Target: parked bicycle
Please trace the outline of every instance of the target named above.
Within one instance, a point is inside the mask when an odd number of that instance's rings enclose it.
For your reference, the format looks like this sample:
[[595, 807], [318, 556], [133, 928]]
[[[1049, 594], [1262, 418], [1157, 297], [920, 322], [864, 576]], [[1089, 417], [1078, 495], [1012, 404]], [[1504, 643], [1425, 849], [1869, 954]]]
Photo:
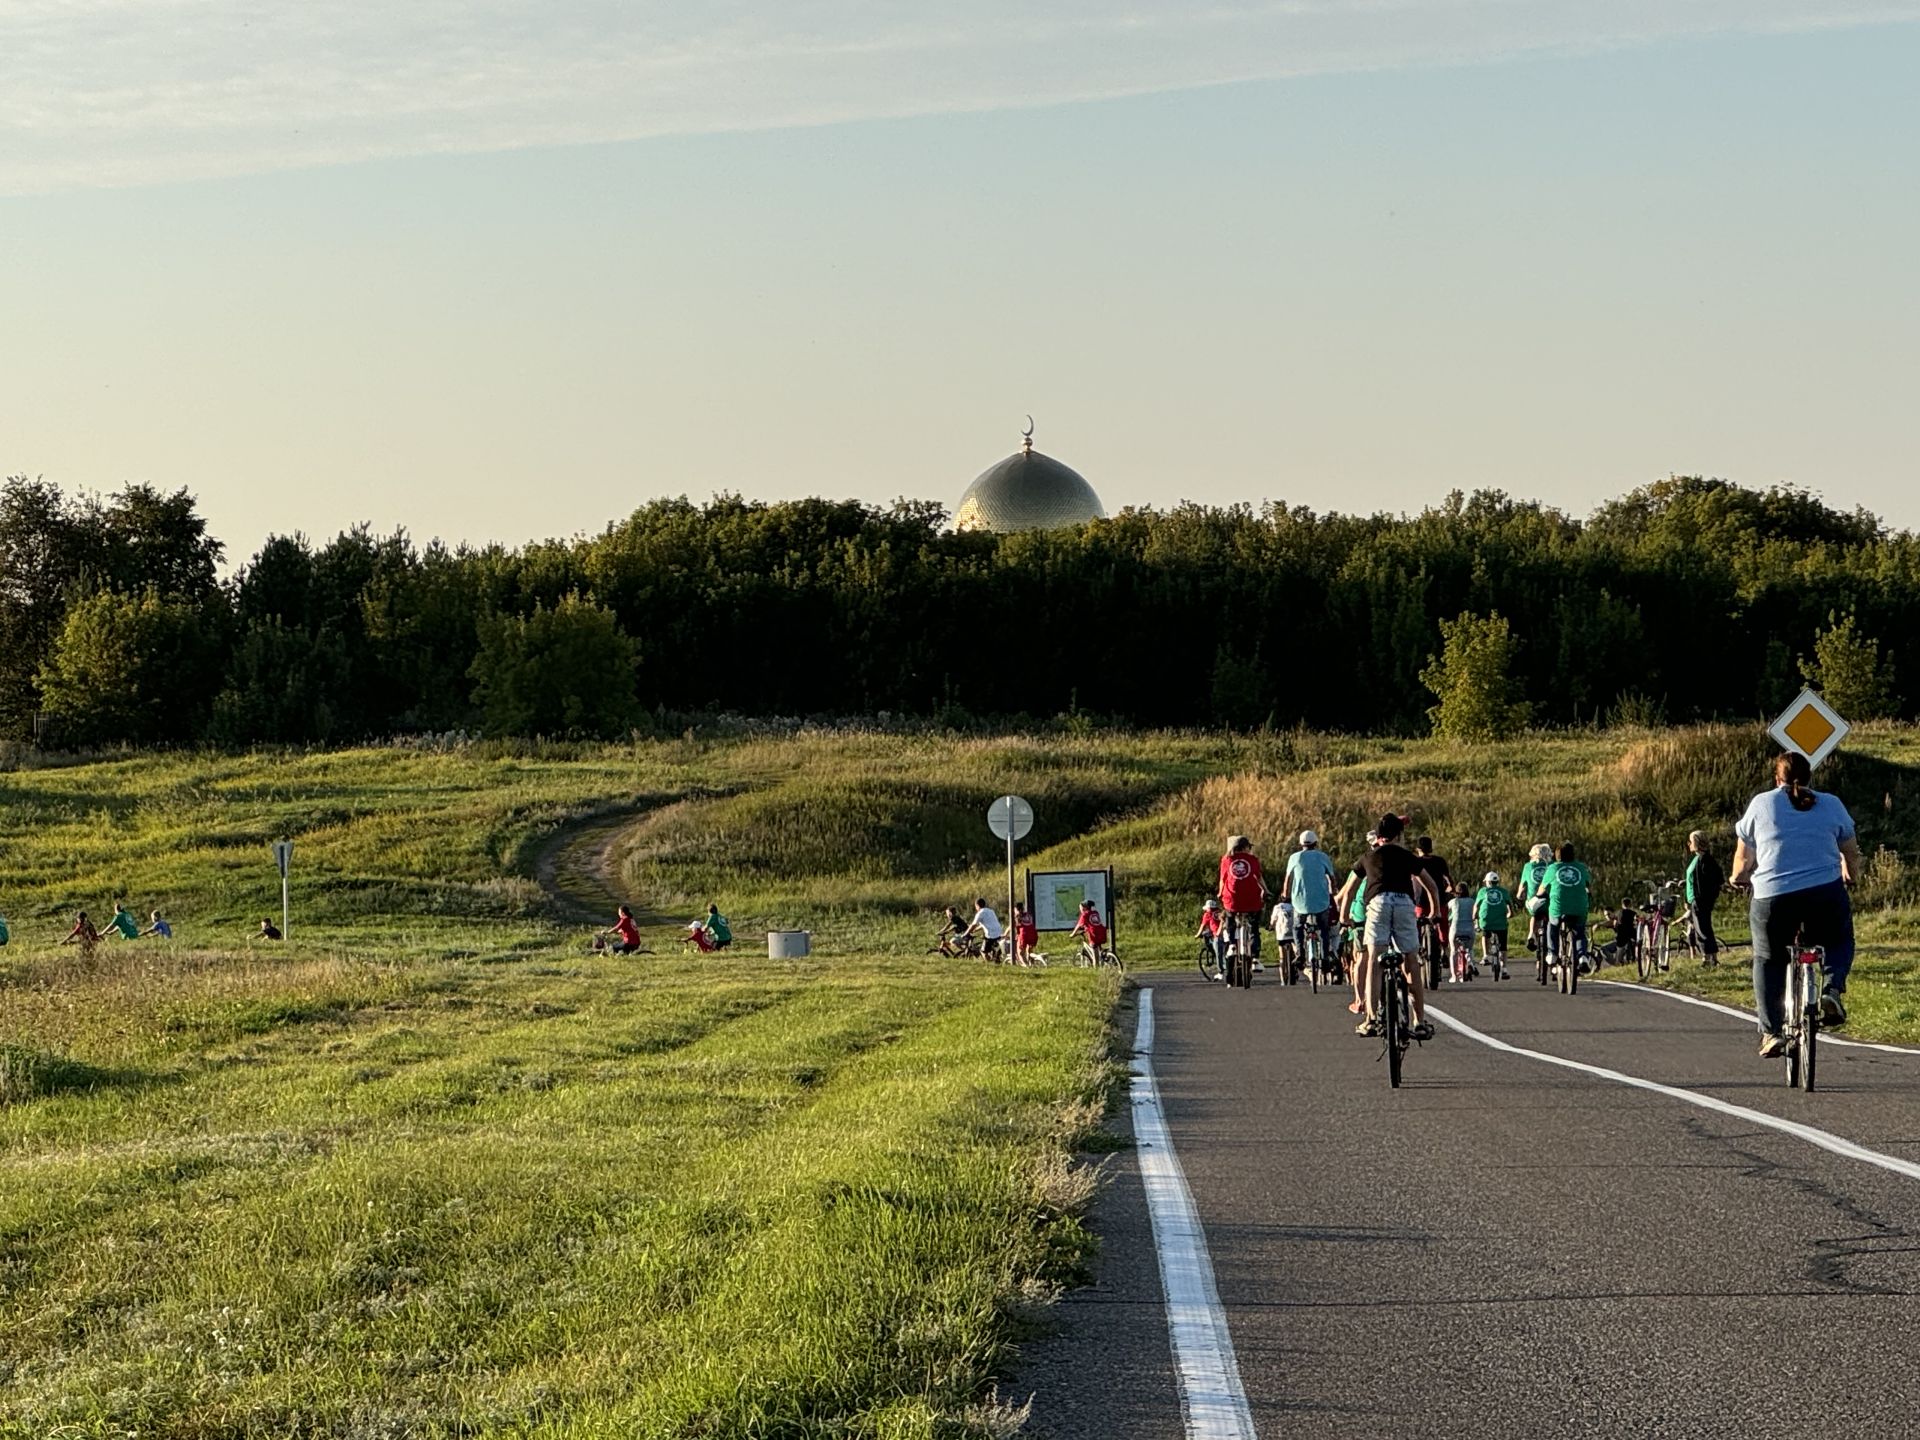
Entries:
[[1674, 879], [1662, 882], [1645, 881], [1649, 890], [1647, 906], [1640, 916], [1635, 939], [1635, 959], [1639, 978], [1645, 981], [1657, 971], [1669, 971], [1675, 918], [1680, 908], [1678, 893], [1681, 881]]

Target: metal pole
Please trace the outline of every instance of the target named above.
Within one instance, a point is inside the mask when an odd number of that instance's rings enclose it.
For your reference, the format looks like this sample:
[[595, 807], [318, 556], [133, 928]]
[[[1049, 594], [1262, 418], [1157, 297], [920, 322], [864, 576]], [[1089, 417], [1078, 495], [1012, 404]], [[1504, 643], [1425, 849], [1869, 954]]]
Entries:
[[290, 863], [283, 871], [283, 913], [282, 936], [284, 940], [290, 933], [289, 883], [288, 872], [290, 868]]
[[1009, 807], [1007, 849], [1008, 903], [1006, 918], [1007, 924], [1003, 929], [1012, 925], [1014, 914], [1015, 878], [1014, 863], [1014, 845], [1012, 817], [1012, 807]]

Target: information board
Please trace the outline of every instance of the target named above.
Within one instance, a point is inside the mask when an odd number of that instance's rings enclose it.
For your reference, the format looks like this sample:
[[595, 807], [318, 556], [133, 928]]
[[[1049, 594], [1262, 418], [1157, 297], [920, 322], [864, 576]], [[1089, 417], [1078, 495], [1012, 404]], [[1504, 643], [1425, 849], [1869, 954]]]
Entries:
[[1114, 924], [1112, 901], [1112, 870], [1103, 869], [1059, 872], [1027, 872], [1028, 901], [1039, 931], [1070, 932], [1077, 923], [1082, 902], [1090, 899], [1111, 930]]

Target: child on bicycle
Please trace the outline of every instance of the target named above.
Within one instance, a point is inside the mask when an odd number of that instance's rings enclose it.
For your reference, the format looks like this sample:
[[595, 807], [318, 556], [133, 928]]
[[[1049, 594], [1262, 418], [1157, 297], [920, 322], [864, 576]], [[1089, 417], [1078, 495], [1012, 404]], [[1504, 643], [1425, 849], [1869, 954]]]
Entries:
[[1220, 900], [1210, 896], [1204, 903], [1195, 937], [1209, 943], [1215, 952], [1216, 968], [1215, 979], [1219, 978], [1225, 967], [1225, 929]]
[[1475, 903], [1465, 883], [1457, 882], [1451, 886], [1447, 899], [1448, 919], [1448, 951], [1450, 966], [1463, 947], [1468, 957], [1464, 970], [1454, 969], [1453, 978], [1456, 982], [1473, 977], [1478, 972], [1471, 959], [1476, 939]]
[[1283, 898], [1274, 904], [1270, 919], [1271, 927], [1276, 937], [1276, 948], [1283, 973], [1290, 973], [1296, 968], [1298, 949], [1296, 941], [1296, 919], [1293, 905]]
[[1507, 979], [1505, 960], [1512, 903], [1512, 896], [1501, 884], [1499, 872], [1487, 872], [1483, 877], [1482, 886], [1475, 898], [1475, 915], [1482, 938], [1482, 953], [1496, 979]]
[[596, 933], [594, 937], [594, 949], [607, 950], [614, 954], [629, 955], [639, 952], [641, 948], [641, 935], [629, 906], [622, 904], [618, 906], [616, 921], [610, 926]]
[[935, 944], [927, 953], [952, 957], [964, 954], [966, 949], [962, 942], [967, 929], [966, 923], [960, 919], [956, 907], [945, 907], [943, 923], [935, 936]]

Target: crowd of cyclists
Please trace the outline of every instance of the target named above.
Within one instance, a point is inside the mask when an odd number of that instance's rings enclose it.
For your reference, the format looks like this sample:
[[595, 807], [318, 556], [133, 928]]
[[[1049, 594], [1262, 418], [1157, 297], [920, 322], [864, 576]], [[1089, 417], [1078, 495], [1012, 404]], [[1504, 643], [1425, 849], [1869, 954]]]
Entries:
[[[1215, 981], [1228, 975], [1230, 954], [1252, 952], [1251, 972], [1266, 968], [1258, 957], [1263, 918], [1289, 980], [1310, 951], [1351, 984], [1357, 1034], [1378, 1036], [1382, 966], [1397, 952], [1410, 995], [1414, 1039], [1424, 1041], [1435, 1033], [1424, 1011], [1428, 985], [1470, 980], [1483, 971], [1497, 981], [1508, 979], [1509, 936], [1519, 927], [1545, 967], [1571, 966], [1584, 975], [1604, 961], [1631, 958], [1647, 936], [1684, 925], [1688, 945], [1706, 965], [1716, 965], [1722, 950], [1712, 913], [1729, 886], [1749, 893], [1756, 1013], [1763, 1057], [1784, 1054], [1784, 993], [1789, 952], [1798, 944], [1821, 947], [1824, 967], [1819, 1020], [1826, 1026], [1842, 1025], [1854, 940], [1848, 888], [1860, 875], [1861, 861], [1853, 820], [1838, 797], [1812, 789], [1808, 760], [1789, 750], [1774, 762], [1774, 787], [1755, 796], [1736, 826], [1733, 871], [1724, 872], [1704, 831], [1689, 835], [1684, 878], [1654, 886], [1644, 912], [1628, 901], [1598, 917], [1615, 932], [1613, 942], [1598, 946], [1589, 928], [1596, 912], [1593, 873], [1571, 843], [1533, 845], [1509, 889], [1500, 871], [1487, 871], [1475, 887], [1456, 880], [1429, 836], [1407, 839], [1408, 816], [1384, 813], [1367, 835], [1362, 853], [1342, 871], [1324, 851], [1314, 829], [1302, 830], [1276, 886], [1270, 885], [1249, 836], [1229, 836], [1220, 860], [1217, 891], [1204, 902], [1195, 936], [1218, 962], [1204, 968]], [[1317, 931], [1317, 947], [1300, 943]]]

